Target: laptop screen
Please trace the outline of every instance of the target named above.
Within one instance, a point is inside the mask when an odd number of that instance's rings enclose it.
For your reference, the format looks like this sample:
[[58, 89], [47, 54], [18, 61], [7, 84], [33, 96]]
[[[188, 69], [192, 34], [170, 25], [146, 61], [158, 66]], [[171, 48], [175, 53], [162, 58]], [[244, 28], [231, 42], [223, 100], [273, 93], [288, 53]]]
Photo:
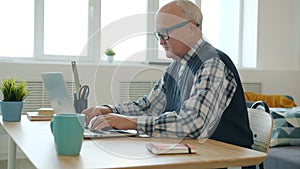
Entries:
[[68, 94], [67, 88], [64, 80], [63, 75], [61, 72], [44, 72], [46, 73], [41, 73], [42, 80], [46, 89], [48, 93], [49, 98], [53, 109], [55, 113], [76, 113], [74, 107], [72, 103], [71, 98]]

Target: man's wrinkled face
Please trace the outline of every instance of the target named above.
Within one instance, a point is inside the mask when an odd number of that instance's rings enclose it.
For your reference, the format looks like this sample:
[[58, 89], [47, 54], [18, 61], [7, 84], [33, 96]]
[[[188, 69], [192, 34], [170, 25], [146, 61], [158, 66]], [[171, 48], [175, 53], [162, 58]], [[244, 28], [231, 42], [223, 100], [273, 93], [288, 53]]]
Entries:
[[163, 13], [159, 13], [157, 16], [156, 25], [156, 35], [158, 39], [159, 37], [160, 44], [164, 49], [166, 52], [166, 56], [175, 60], [181, 59], [189, 50], [188, 46], [185, 42], [187, 41], [187, 37], [188, 37], [186, 29], [190, 22], [184, 18], [173, 15]]

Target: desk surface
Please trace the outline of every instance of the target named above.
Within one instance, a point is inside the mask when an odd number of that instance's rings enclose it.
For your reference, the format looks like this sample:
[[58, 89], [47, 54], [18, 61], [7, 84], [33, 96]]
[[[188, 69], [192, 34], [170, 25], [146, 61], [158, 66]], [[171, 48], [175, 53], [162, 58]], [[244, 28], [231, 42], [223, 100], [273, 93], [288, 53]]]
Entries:
[[[189, 167], [190, 168], [216, 168], [251, 165], [257, 164], [261, 162], [266, 158], [267, 154], [252, 150], [224, 143], [212, 140], [201, 143], [197, 140], [187, 139], [183, 140], [150, 138], [136, 138], [132, 137], [124, 138], [111, 138], [88, 140], [84, 140], [80, 154], [77, 156], [60, 156], [56, 155], [54, 140], [51, 133], [49, 121], [38, 121], [32, 122], [28, 120], [26, 116], [22, 116], [21, 122], [1, 122], [1, 124], [9, 135], [33, 164], [36, 168], [73, 168], [135, 168], [161, 168], [172, 167], [172, 169]], [[176, 143], [178, 142], [189, 143], [197, 147], [198, 149], [196, 154], [162, 155], [154, 155], [146, 150], [145, 145], [150, 142], [157, 142]]]

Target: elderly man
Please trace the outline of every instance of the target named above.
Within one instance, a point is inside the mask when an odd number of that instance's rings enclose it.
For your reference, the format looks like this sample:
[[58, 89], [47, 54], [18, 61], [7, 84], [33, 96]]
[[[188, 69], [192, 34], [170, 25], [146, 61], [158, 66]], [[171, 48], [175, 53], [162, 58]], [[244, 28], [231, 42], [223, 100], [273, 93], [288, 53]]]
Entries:
[[209, 138], [249, 148], [253, 144], [252, 133], [249, 126], [248, 115], [242, 85], [237, 71], [234, 65], [228, 56], [202, 39], [202, 15], [200, 10], [196, 5], [191, 2], [182, 0], [169, 3], [160, 9], [156, 17], [156, 30], [155, 35], [166, 52], [166, 56], [174, 60], [168, 67], [162, 78], [156, 84], [148, 96], [142, 98], [135, 102], [128, 102], [113, 106], [109, 105], [93, 107], [87, 109], [82, 112], [86, 115], [86, 124], [92, 123], [92, 130], [99, 130], [106, 127], [111, 127], [119, 129], [136, 129], [139, 133], [157, 137], [174, 137]]

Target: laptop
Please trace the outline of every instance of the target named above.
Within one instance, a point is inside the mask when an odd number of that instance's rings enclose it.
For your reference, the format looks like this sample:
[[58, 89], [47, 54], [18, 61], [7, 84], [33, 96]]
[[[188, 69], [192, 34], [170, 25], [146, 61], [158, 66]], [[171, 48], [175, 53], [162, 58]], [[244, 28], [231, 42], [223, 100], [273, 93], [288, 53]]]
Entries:
[[[76, 113], [75, 109], [73, 105], [70, 97], [67, 90], [67, 89], [62, 72], [43, 72], [45, 73], [41, 73], [42, 80], [46, 89], [47, 90], [54, 113]], [[114, 129], [106, 130], [95, 131], [91, 131], [87, 128], [85, 128], [84, 134], [84, 138], [94, 138], [115, 137], [121, 137], [134, 136], [138, 133], [134, 130], [118, 130]]]
[[84, 131], [84, 138], [107, 138], [120, 137], [124, 137], [137, 136], [137, 131], [135, 130], [120, 130], [114, 129], [106, 130], [90, 131], [87, 127]]
[[49, 98], [51, 103], [51, 105], [54, 111], [54, 113], [75, 113], [75, 109], [71, 101], [71, 99], [68, 93], [63, 76], [64, 75], [60, 72], [48, 72], [44, 73], [41, 73], [42, 80], [46, 89], [48, 93]]

